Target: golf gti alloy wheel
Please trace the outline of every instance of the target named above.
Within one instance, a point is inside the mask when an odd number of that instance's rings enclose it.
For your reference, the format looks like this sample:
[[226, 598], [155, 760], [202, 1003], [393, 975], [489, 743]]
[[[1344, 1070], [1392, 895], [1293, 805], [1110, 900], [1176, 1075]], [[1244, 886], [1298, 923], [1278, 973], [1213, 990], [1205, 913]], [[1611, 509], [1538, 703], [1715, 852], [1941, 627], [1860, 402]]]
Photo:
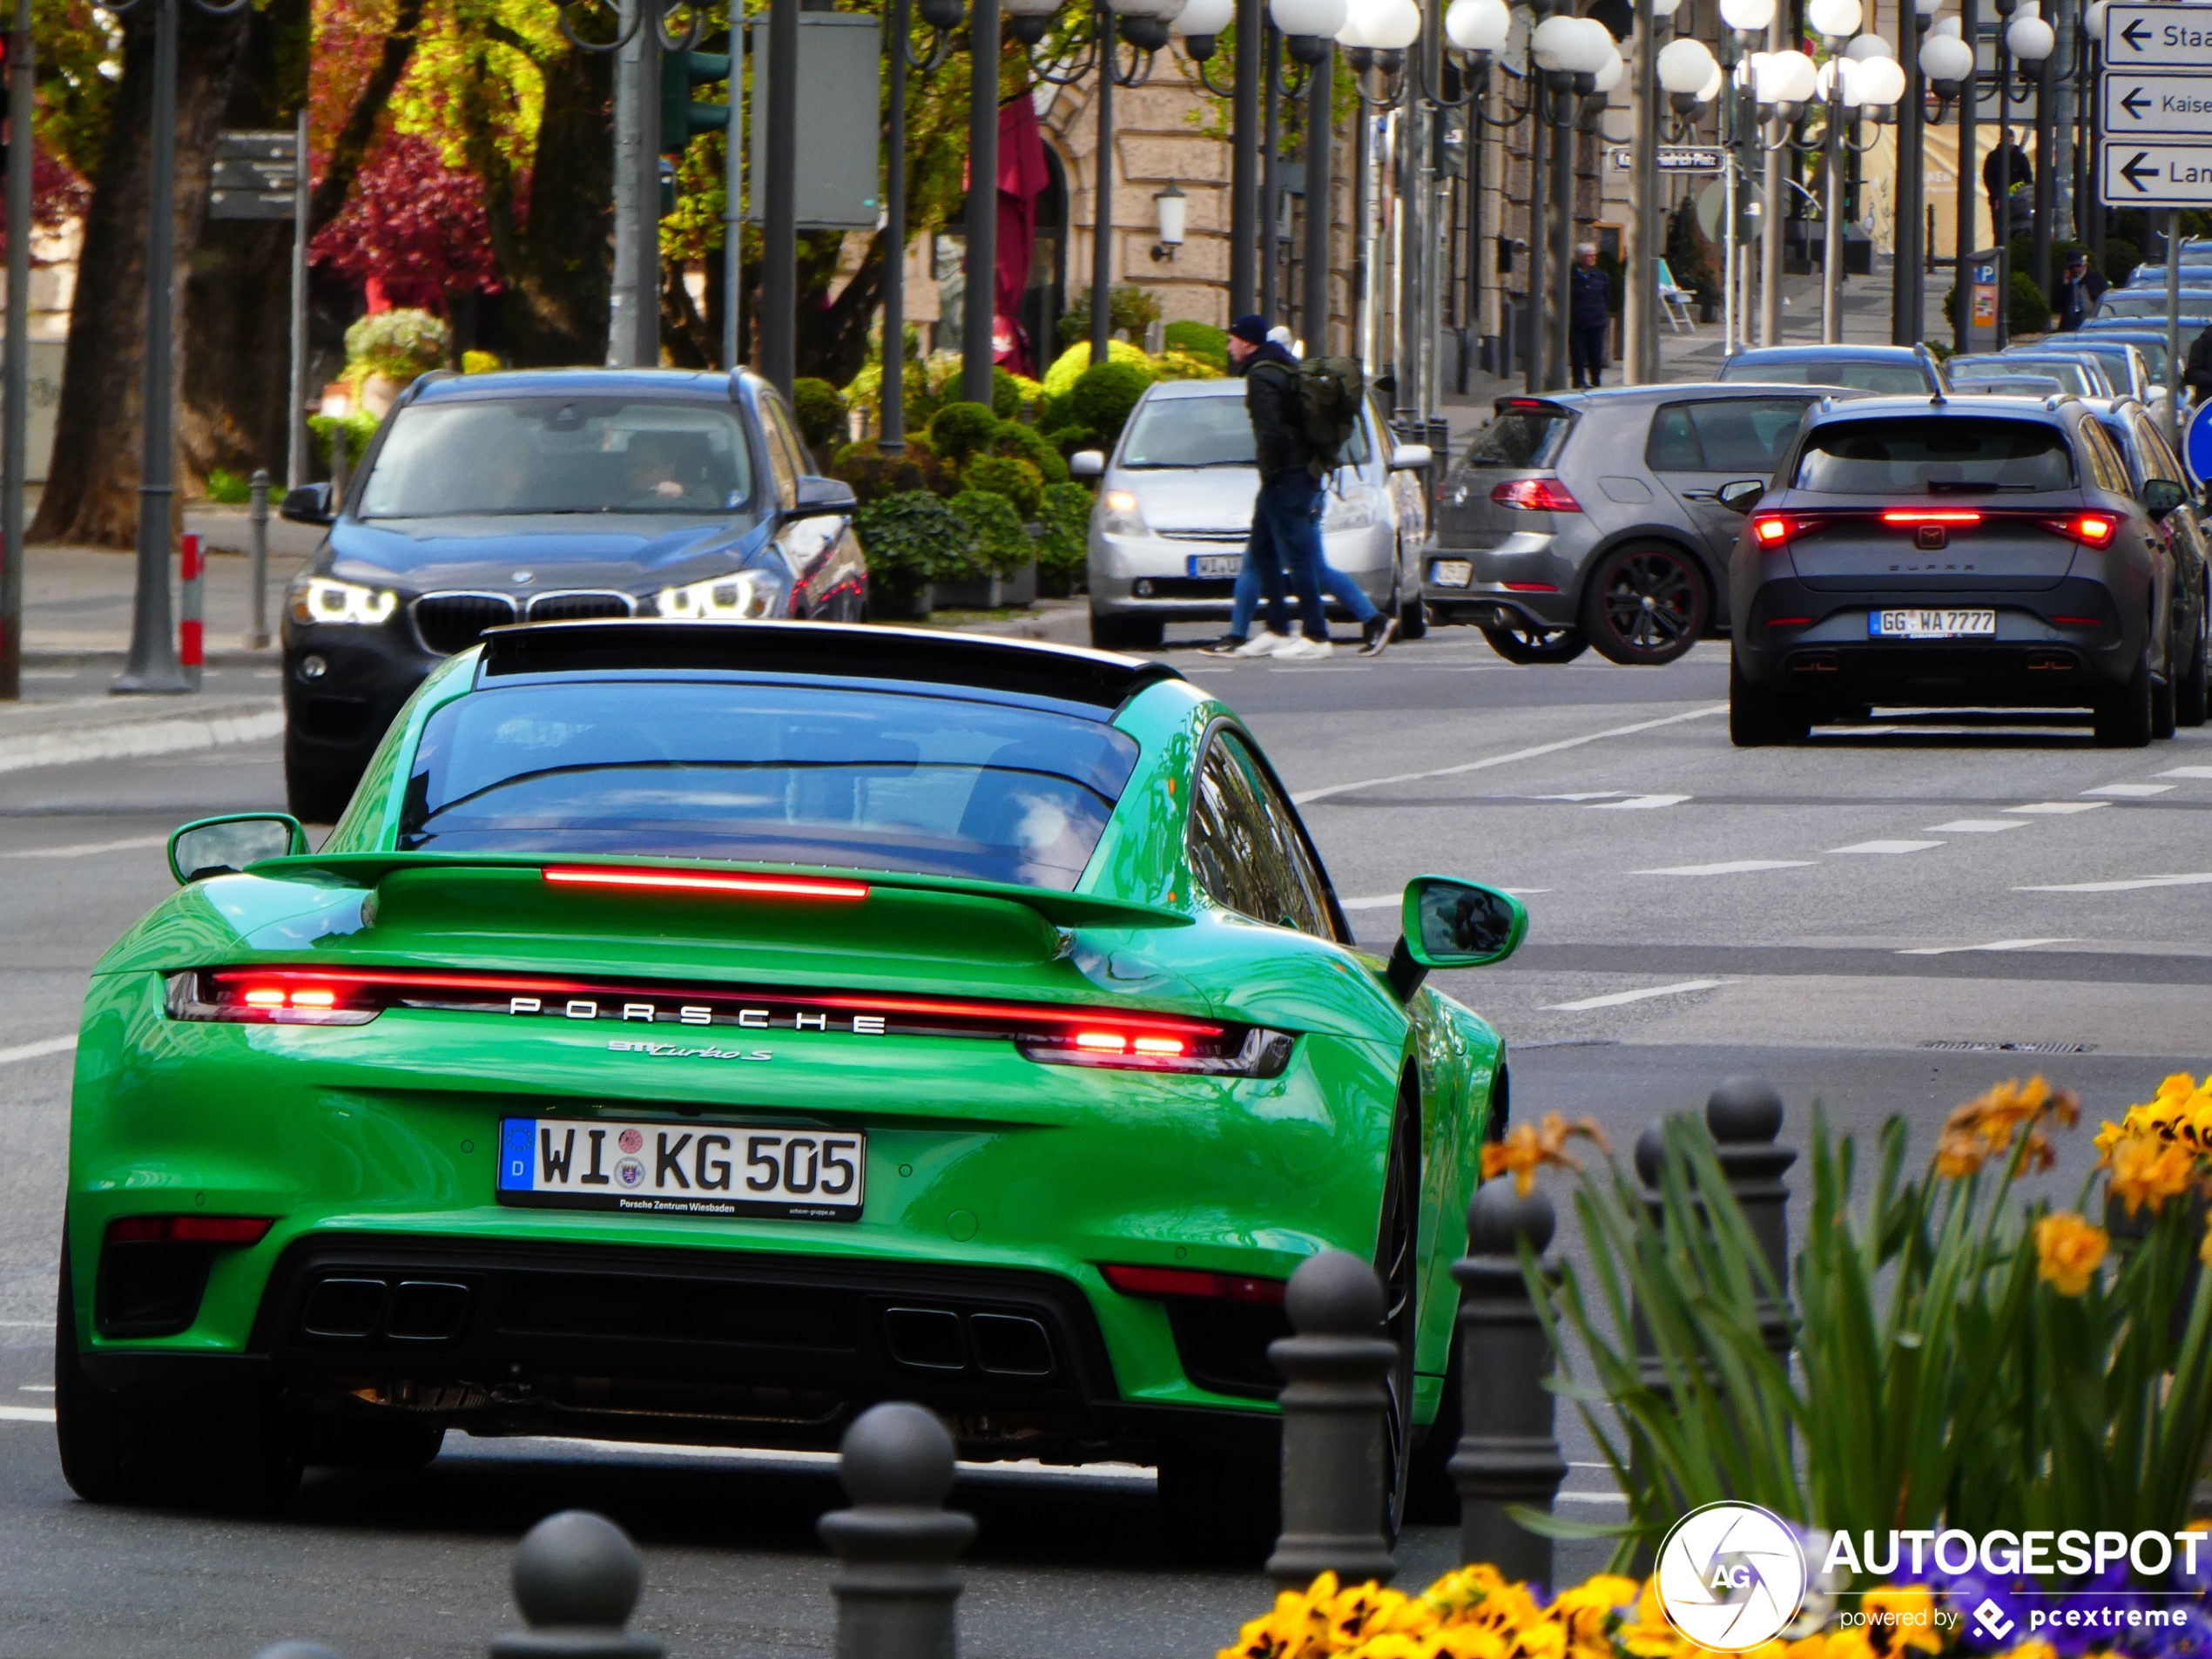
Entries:
[[1507, 661], [1519, 664], [1563, 664], [1575, 660], [1588, 649], [1588, 640], [1580, 632], [1572, 629], [1542, 629], [1519, 624], [1486, 626], [1480, 631], [1494, 651]]
[[1603, 657], [1624, 665], [1656, 665], [1670, 663], [1687, 652], [1705, 631], [1711, 607], [1704, 575], [1688, 554], [1670, 547], [1646, 544], [1619, 549], [1602, 558], [1591, 571], [1585, 586], [1581, 604], [1583, 632]]

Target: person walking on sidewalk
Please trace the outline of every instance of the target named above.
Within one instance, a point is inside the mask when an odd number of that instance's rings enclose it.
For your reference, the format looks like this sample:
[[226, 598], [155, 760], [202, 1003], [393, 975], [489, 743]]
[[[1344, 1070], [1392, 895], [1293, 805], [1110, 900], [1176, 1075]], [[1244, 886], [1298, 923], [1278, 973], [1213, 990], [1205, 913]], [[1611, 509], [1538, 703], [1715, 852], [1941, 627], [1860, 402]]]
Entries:
[[1600, 385], [1610, 324], [1608, 280], [1597, 266], [1597, 247], [1584, 242], [1575, 248], [1575, 263], [1571, 271], [1570, 320], [1571, 382], [1574, 389], [1594, 388]]
[[[1312, 472], [1313, 448], [1305, 436], [1296, 378], [1298, 360], [1256, 314], [1241, 317], [1231, 326], [1227, 347], [1233, 373], [1244, 375], [1259, 480], [1251, 527], [1234, 593], [1230, 633], [1205, 648], [1211, 654], [1318, 661], [1332, 653], [1322, 597], [1325, 589], [1352, 614], [1363, 631], [1362, 654], [1379, 654], [1397, 635], [1397, 618], [1384, 617], [1350, 578], [1327, 564], [1319, 528], [1325, 491]], [[1299, 637], [1290, 635], [1285, 568], [1289, 585], [1298, 593], [1303, 631]], [[1263, 597], [1267, 620], [1256, 635], [1249, 631]]]

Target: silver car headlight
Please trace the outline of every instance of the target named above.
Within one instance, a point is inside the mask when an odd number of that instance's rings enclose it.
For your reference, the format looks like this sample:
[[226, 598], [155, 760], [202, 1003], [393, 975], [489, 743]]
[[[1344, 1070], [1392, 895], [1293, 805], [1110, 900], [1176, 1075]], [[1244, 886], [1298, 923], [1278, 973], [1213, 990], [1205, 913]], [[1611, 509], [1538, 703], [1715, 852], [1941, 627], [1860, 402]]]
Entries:
[[763, 617], [775, 613], [780, 607], [787, 585], [772, 571], [752, 569], [660, 590], [657, 597], [657, 611], [660, 617], [686, 619], [738, 619]]
[[1109, 489], [1102, 495], [1099, 510], [1100, 527], [1106, 534], [1130, 536], [1143, 536], [1150, 534], [1135, 493], [1125, 489]]
[[288, 604], [293, 618], [302, 624], [378, 625], [388, 621], [398, 607], [397, 592], [322, 577], [304, 576], [294, 580], [288, 591]]
[[1324, 532], [1371, 529], [1378, 523], [1376, 492], [1370, 485], [1356, 483], [1346, 487], [1341, 494], [1329, 492], [1325, 497], [1327, 503], [1322, 523]]

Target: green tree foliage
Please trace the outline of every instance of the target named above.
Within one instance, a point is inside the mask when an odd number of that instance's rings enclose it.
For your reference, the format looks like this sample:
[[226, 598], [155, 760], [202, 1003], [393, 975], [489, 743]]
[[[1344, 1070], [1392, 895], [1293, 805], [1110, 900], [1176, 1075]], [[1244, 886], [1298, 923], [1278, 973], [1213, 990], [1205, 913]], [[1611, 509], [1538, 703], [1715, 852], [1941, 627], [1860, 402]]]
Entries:
[[1042, 480], [1047, 484], [1066, 482], [1069, 476], [1064, 458], [1044, 435], [1035, 427], [1011, 420], [1001, 421], [993, 445], [994, 453], [1025, 461], [1036, 469]]
[[964, 466], [970, 457], [987, 448], [996, 438], [1001, 419], [988, 408], [978, 403], [955, 402], [945, 405], [930, 421], [928, 433], [931, 445], [941, 458], [955, 466]]
[[1227, 372], [1226, 331], [1196, 320], [1184, 320], [1169, 323], [1163, 333], [1163, 347], [1167, 352], [1179, 352], [1208, 362], [1224, 374]]
[[1070, 414], [1100, 447], [1109, 447], [1117, 439], [1130, 415], [1153, 377], [1147, 368], [1111, 361], [1086, 368], [1077, 378], [1070, 396]]
[[1019, 520], [1025, 523], [1037, 518], [1044, 482], [1039, 469], [1024, 460], [988, 454], [976, 456], [965, 469], [961, 479], [968, 490], [985, 492], [1001, 496], [1011, 505]]
[[345, 335], [347, 374], [357, 380], [376, 374], [404, 385], [444, 362], [451, 334], [444, 320], [423, 310], [402, 307], [363, 315], [348, 327]]
[[898, 455], [887, 455], [873, 439], [851, 443], [838, 452], [831, 469], [832, 475], [849, 483], [862, 503], [875, 502], [894, 495], [918, 491], [940, 493], [941, 467], [926, 439], [909, 436]]
[[[1129, 342], [1141, 348], [1148, 327], [1162, 315], [1161, 303], [1155, 294], [1130, 284], [1110, 288], [1108, 297], [1109, 334], [1125, 335]], [[1063, 348], [1087, 342], [1090, 337], [1091, 289], [1087, 287], [1071, 294], [1069, 309], [1057, 324], [1059, 337]]]
[[830, 383], [815, 377], [799, 377], [793, 382], [792, 409], [803, 440], [818, 455], [832, 453], [846, 435], [847, 405], [845, 397]]
[[[1004, 495], [971, 488], [951, 497], [949, 509], [969, 534], [970, 556], [981, 573], [1002, 577], [1010, 576], [1035, 559], [1036, 550], [1014, 506]], [[988, 465], [988, 459], [975, 464]]]
[[2007, 321], [2010, 333], [2014, 336], [2045, 334], [2052, 327], [2053, 314], [2047, 297], [2040, 292], [2029, 271], [2014, 268], [2011, 274]]
[[1042, 492], [1039, 517], [1043, 534], [1036, 545], [1041, 590], [1055, 597], [1066, 597], [1082, 587], [1086, 573], [1088, 527], [1095, 502], [1091, 491], [1081, 484], [1071, 482], [1048, 484]]
[[975, 574], [972, 531], [940, 496], [921, 489], [888, 495], [863, 505], [854, 516], [853, 527], [869, 563], [872, 611], [880, 618], [911, 615], [913, 600], [927, 583], [961, 580]]

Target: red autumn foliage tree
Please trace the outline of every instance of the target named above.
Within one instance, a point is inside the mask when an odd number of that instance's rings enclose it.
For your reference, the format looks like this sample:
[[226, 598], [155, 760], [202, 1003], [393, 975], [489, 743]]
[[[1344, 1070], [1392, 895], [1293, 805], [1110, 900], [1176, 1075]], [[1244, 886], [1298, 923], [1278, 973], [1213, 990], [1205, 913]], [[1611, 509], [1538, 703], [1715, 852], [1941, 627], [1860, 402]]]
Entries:
[[432, 142], [418, 135], [388, 132], [377, 140], [341, 213], [313, 237], [309, 255], [319, 266], [365, 286], [374, 280], [395, 300], [444, 312], [452, 297], [467, 292], [493, 292], [500, 287], [488, 231], [482, 185], [473, 173], [447, 166]]

